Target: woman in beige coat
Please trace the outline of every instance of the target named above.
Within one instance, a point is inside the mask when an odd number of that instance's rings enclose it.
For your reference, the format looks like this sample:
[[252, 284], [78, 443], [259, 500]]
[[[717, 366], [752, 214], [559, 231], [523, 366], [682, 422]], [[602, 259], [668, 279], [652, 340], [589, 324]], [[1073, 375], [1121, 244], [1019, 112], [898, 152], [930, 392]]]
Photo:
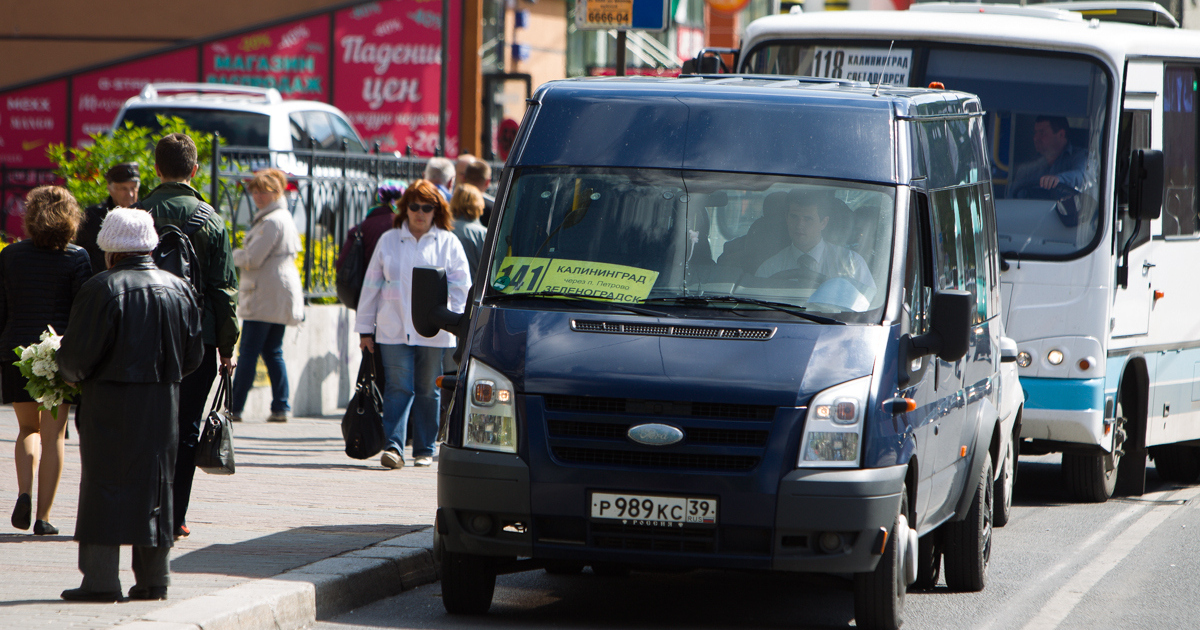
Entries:
[[253, 384], [259, 355], [263, 357], [272, 387], [271, 413], [267, 422], [286, 422], [289, 410], [289, 387], [282, 349], [282, 343], [286, 326], [300, 323], [303, 318], [303, 289], [295, 261], [301, 242], [285, 200], [286, 175], [278, 169], [264, 169], [256, 173], [246, 186], [258, 209], [239, 249], [233, 252], [234, 263], [240, 269], [239, 314], [243, 321], [238, 362], [232, 385], [231, 409], [235, 419], [240, 419], [249, 392]]

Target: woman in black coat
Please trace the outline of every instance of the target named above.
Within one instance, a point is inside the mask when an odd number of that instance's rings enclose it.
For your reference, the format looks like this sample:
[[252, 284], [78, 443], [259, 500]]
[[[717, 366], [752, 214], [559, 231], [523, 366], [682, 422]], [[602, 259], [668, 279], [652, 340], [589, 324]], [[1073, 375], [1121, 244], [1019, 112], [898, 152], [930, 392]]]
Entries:
[[39, 343], [41, 334], [51, 325], [60, 335], [66, 330], [73, 301], [82, 284], [92, 274], [86, 250], [71, 244], [81, 219], [81, 211], [74, 197], [64, 187], [42, 186], [31, 191], [26, 198], [25, 230], [29, 238], [0, 250], [0, 280], [4, 294], [0, 302], [0, 358], [0, 381], [3, 403], [13, 405], [19, 423], [19, 433], [14, 447], [19, 496], [10, 522], [17, 529], [29, 529], [33, 514], [31, 497], [35, 470], [37, 474], [38, 496], [33, 531], [36, 535], [58, 534], [58, 530], [48, 522], [62, 471], [68, 404], [60, 405], [56, 418], [48, 411], [39, 411], [39, 405], [25, 389], [27, 381], [14, 363], [19, 357], [12, 353], [15, 347]]
[[82, 587], [63, 592], [63, 599], [94, 601], [119, 601], [122, 597], [117, 565], [120, 545], [133, 545], [133, 568], [137, 583], [128, 596], [137, 599], [165, 599], [168, 578], [167, 553], [174, 540], [172, 489], [177, 451], [179, 385], [182, 378], [196, 369], [203, 358], [200, 309], [190, 285], [184, 280], [155, 266], [149, 255], [158, 241], [150, 215], [143, 210], [115, 209], [108, 214], [98, 236], [98, 245], [105, 252], [108, 268], [85, 283], [74, 304], [57, 359], [63, 379], [80, 384], [85, 403], [78, 419], [81, 465], [81, 480], [75, 538], [80, 544], [79, 565], [84, 575]]

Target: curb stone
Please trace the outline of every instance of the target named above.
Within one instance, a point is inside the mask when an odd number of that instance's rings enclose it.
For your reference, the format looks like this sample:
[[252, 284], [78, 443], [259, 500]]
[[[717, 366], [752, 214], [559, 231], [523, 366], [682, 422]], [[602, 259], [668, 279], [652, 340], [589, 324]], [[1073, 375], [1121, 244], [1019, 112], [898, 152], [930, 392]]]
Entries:
[[348, 552], [291, 570], [271, 578], [255, 580], [209, 594], [182, 601], [148, 613], [136, 620], [114, 626], [114, 630], [296, 630], [311, 626], [318, 618], [329, 618], [372, 602], [440, 579], [440, 568], [432, 553], [433, 536], [431, 527], [381, 542], [366, 548]]

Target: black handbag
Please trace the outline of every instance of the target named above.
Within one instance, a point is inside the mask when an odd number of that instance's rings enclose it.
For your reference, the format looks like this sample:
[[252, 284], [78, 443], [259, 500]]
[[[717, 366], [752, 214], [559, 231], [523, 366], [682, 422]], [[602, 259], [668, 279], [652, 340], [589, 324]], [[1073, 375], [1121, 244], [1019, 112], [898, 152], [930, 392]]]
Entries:
[[347, 250], [342, 258], [343, 262], [336, 272], [335, 285], [338, 299], [349, 308], [356, 309], [359, 301], [368, 263], [366, 257], [361, 226], [357, 226], [348, 241]]
[[223, 373], [220, 378], [220, 383], [211, 408], [201, 430], [195, 458], [195, 465], [208, 474], [230, 475], [235, 473], [235, 464], [231, 415], [228, 407], [231, 387], [229, 373]]
[[349, 457], [357, 459], [368, 459], [382, 451], [386, 444], [382, 421], [382, 413], [383, 405], [382, 396], [375, 382], [374, 373], [374, 361], [371, 353], [363, 351], [355, 392], [347, 407], [341, 426], [345, 444], [345, 452]]

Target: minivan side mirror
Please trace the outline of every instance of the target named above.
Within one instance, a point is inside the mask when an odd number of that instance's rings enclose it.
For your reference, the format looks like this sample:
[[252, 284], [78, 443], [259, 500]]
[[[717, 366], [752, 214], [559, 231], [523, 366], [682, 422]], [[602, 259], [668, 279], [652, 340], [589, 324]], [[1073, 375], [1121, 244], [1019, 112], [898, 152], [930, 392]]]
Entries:
[[411, 314], [414, 327], [419, 334], [426, 337], [433, 337], [441, 330], [447, 330], [462, 339], [462, 327], [467, 318], [463, 314], [455, 313], [447, 308], [448, 288], [445, 270], [441, 268], [427, 267], [414, 267], [412, 277], [412, 289]]
[[910, 338], [911, 349], [909, 359], [932, 354], [947, 362], [954, 362], [964, 357], [969, 347], [972, 312], [974, 308], [974, 299], [970, 292], [959, 290], [943, 290], [933, 295], [930, 313], [930, 330], [924, 334]]
[[1140, 149], [1131, 153], [1129, 173], [1129, 215], [1135, 220], [1150, 220], [1160, 218], [1163, 194], [1164, 168], [1163, 154], [1160, 150]]
[[1017, 361], [1019, 351], [1017, 343], [1012, 339], [1003, 335], [1000, 339], [1001, 363], [1008, 363]]

